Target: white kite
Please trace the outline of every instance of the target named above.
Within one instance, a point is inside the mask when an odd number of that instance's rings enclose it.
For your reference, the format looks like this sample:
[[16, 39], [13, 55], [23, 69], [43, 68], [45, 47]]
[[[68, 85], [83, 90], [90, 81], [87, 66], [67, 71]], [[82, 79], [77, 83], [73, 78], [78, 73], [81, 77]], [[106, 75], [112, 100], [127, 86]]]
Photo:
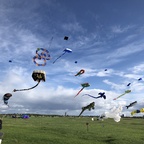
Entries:
[[115, 122], [119, 122], [121, 118], [120, 113], [121, 115], [122, 110], [122, 106], [118, 106], [120, 107], [113, 107], [110, 111], [106, 112], [100, 116], [101, 119], [105, 118], [103, 119], [112, 118], [113, 118]]

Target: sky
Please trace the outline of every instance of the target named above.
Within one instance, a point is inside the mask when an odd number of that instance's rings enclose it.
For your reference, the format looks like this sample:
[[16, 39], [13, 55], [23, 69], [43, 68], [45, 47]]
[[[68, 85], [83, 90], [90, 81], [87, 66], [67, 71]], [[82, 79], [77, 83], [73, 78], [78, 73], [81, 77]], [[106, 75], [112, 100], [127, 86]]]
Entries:
[[[0, 94], [1, 98], [0, 103], [0, 113], [26, 113], [64, 115], [65, 113], [68, 115], [79, 115], [82, 107], [86, 106], [92, 102], [95, 102], [95, 109], [90, 111], [86, 110], [82, 115], [100, 115], [114, 107], [123, 106], [122, 114], [129, 116], [132, 111], [143, 108], [144, 106], [144, 60], [144, 17], [143, 0], [89, 0], [60, 0], [31, 0], [30, 2], [27, 0], [0, 0], [0, 42], [1, 46], [0, 51], [1, 55], [0, 60]], [[37, 48], [43, 48], [49, 51], [50, 56], [50, 60], [46, 60], [46, 66], [37, 66], [33, 61], [33, 57], [36, 56], [36, 52]], [[37, 82], [33, 80], [32, 76], [33, 70], [41, 70], [46, 72], [46, 82], [41, 81], [37, 87], [31, 90], [13, 92], [14, 89], [22, 89], [34, 86]], [[96, 99], [82, 95], [89, 94], [97, 97], [99, 92], [105, 92], [106, 99], [101, 98]], [[3, 103], [3, 95], [6, 93], [11, 93], [12, 97], [8, 100], [9, 107]], [[76, 98], [75, 96], [81, 88], [81, 83], [88, 83], [91, 85], [85, 88]], [[73, 53], [66, 53], [53, 64], [54, 60], [64, 53], [64, 49], [67, 48], [71, 49]], [[125, 90], [130, 90], [132, 91], [116, 100], [112, 100], [127, 91]], [[126, 106], [137, 100], [137, 104], [126, 110]], [[86, 70], [85, 73], [79, 76], [74, 75], [82, 69]], [[43, 60], [36, 60], [37, 63], [43, 63]], [[64, 40], [64, 36], [68, 36], [68, 40]], [[138, 81], [139, 77], [143, 80]], [[126, 84], [131, 83], [129, 87]], [[142, 116], [144, 114], [138, 114]]]

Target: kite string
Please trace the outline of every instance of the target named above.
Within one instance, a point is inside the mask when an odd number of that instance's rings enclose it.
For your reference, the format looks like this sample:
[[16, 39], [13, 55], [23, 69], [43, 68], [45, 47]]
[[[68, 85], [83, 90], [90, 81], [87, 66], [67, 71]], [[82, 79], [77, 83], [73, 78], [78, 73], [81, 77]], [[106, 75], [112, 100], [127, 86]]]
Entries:
[[57, 59], [54, 60], [53, 64], [61, 57], [67, 52], [64, 52], [64, 53], [60, 55]]
[[50, 41], [50, 43], [48, 49], [50, 49], [53, 39], [53, 36]]

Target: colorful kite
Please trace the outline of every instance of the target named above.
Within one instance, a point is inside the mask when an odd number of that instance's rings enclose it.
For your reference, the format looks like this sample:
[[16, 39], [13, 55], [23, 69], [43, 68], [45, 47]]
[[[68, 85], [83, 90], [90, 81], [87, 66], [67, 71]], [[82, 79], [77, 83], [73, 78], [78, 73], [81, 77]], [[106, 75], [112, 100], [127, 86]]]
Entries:
[[68, 53], [72, 53], [72, 50], [68, 48], [64, 49], [62, 54], [55, 60], [54, 60], [53, 64], [61, 57], [65, 54]]
[[116, 100], [122, 96], [131, 92], [131, 90], [126, 90], [125, 93], [122, 94], [116, 98], [112, 99], [115, 100]]
[[80, 93], [85, 87], [89, 87], [91, 85], [88, 83], [85, 83], [81, 84], [82, 87], [79, 91], [75, 96], [75, 97], [80, 94]]
[[130, 107], [131, 107], [137, 103], [137, 101], [130, 103], [127, 107], [126, 105], [127, 109]]
[[85, 70], [83, 69], [82, 69], [74, 76], [79, 76], [83, 74], [84, 72], [85, 74]]
[[101, 92], [97, 94], [101, 96], [96, 97], [89, 94], [85, 94], [82, 96], [86, 95], [93, 98], [97, 99], [98, 98], [102, 98], [106, 99], [106, 97], [105, 92], [101, 93]]
[[144, 113], [144, 108], [139, 109], [141, 110], [135, 110], [131, 112], [131, 115], [133, 115], [137, 113]]
[[4, 104], [8, 105], [8, 101], [11, 96], [12, 98], [12, 94], [11, 93], [8, 93], [4, 94], [3, 98]]
[[82, 110], [80, 114], [79, 113], [79, 117], [87, 108], [90, 112], [91, 109], [94, 109], [95, 103], [96, 102], [93, 102], [88, 105], [84, 107], [82, 107]]
[[[38, 66], [45, 66], [46, 65], [46, 61], [51, 59], [50, 56], [49, 51], [43, 48], [37, 48], [36, 52], [36, 56], [33, 57], [33, 62]], [[36, 60], [40, 61], [43, 60], [43, 63], [38, 63]], [[42, 51], [41, 53], [39, 52]]]
[[34, 72], [33, 70], [32, 76], [33, 80], [38, 82], [36, 85], [30, 88], [24, 89], [18, 89], [20, 90], [14, 89], [13, 92], [20, 91], [30, 90], [36, 87], [37, 86], [39, 86], [37, 85], [41, 82], [39, 81], [44, 81], [45, 83], [46, 79], [46, 75], [45, 71], [39, 70], [35, 70]]

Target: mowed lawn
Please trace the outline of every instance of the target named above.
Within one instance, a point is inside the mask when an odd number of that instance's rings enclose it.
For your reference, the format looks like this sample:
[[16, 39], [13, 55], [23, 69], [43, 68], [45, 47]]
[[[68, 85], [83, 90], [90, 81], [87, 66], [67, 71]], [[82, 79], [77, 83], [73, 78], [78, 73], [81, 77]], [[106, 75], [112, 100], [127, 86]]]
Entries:
[[3, 127], [1, 131], [2, 132], [4, 133], [2, 144], [144, 144], [144, 119], [132, 118], [122, 118], [120, 122], [118, 123], [116, 122], [112, 119], [107, 119], [103, 121], [92, 121], [90, 117], [79, 117], [81, 118], [75, 117], [30, 117], [30, 118], [26, 120], [22, 119], [6, 118], [3, 119]]

